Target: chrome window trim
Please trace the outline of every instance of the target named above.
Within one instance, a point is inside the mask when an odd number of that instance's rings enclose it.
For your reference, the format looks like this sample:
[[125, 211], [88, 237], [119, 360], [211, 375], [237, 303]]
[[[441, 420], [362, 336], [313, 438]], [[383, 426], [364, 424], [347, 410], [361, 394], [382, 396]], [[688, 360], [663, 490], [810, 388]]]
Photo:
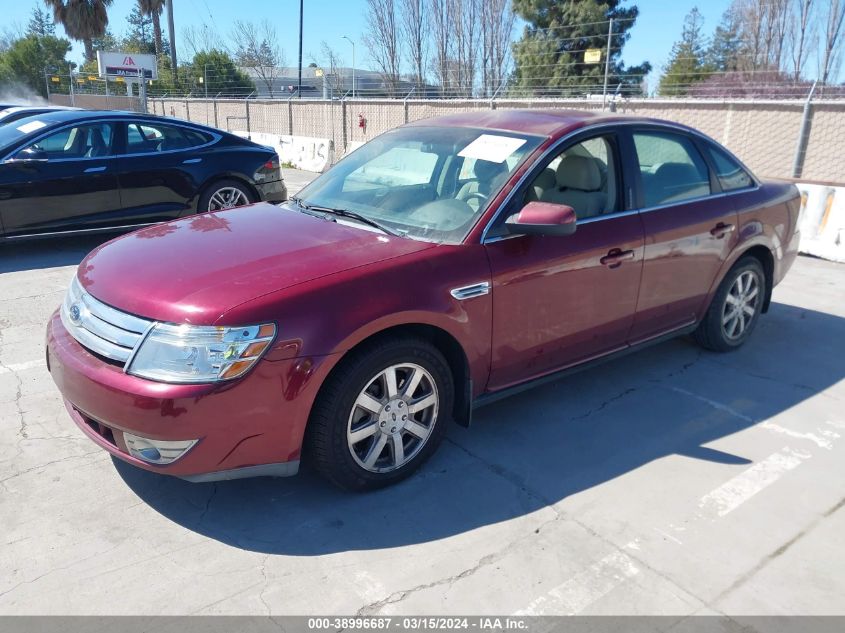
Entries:
[[[76, 161], [102, 161], [123, 158], [154, 155], [158, 156], [180, 152], [192, 151], [206, 148], [222, 140], [222, 135], [212, 131], [198, 130], [192, 126], [179, 122], [166, 121], [163, 125], [170, 125], [212, 135], [212, 140], [204, 144], [185, 148], [155, 152], [149, 152], [118, 154], [112, 154], [108, 156], [98, 157], [57, 158], [47, 161], [53, 163]], [[108, 123], [116, 123], [123, 122], [129, 124], [138, 122], [138, 119], [118, 118], [106, 118], [72, 122], [52, 129], [36, 137], [25, 145], [16, 149], [2, 158], [2, 163], [8, 160], [20, 151], [54, 134], [69, 128], [87, 124]]]
[[[668, 122], [632, 121], [633, 122], [616, 121], [578, 128], [562, 137], [550, 147], [535, 161], [535, 165], [543, 162], [563, 145], [571, 140], [576, 136], [587, 132], [609, 128], [635, 128], [640, 127], [657, 131], [663, 130], [669, 132], [694, 135], [705, 142], [713, 145], [714, 141], [699, 131]], [[714, 200], [738, 194], [756, 191], [761, 187], [761, 181], [738, 159], [728, 150], [719, 144], [718, 147], [724, 149], [746, 172], [754, 183], [752, 187], [710, 194], [680, 201], [626, 210], [578, 220], [575, 224], [584, 224], [658, 210], [674, 206], [707, 200]], [[485, 227], [480, 240], [481, 244], [493, 243], [519, 236], [513, 235], [496, 236], [488, 238], [488, 233], [499, 217], [511, 202], [513, 198], [527, 180], [533, 169], [533, 165], [518, 181]]]

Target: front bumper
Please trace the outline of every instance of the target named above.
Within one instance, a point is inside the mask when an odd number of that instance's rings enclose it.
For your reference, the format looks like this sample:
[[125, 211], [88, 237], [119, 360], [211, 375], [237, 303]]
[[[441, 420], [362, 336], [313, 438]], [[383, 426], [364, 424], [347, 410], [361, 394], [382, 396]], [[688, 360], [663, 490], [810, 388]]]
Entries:
[[256, 186], [262, 201], [273, 203], [278, 203], [283, 202], [288, 199], [288, 194], [286, 186], [283, 179], [274, 181], [257, 183]]
[[[292, 475], [297, 473], [303, 435], [310, 409], [322, 378], [324, 364], [320, 358], [297, 358], [273, 361], [263, 360], [244, 377], [229, 383], [206, 385], [171, 385], [138, 378], [124, 373], [122, 368], [90, 353], [66, 332], [57, 311], [50, 319], [47, 329], [47, 365], [74, 422], [91, 439], [114, 456], [143, 469], [197, 481], [269, 475], [276, 476]], [[123, 432], [156, 441], [177, 441], [196, 440], [189, 449], [169, 464], [149, 463], [130, 454]]]

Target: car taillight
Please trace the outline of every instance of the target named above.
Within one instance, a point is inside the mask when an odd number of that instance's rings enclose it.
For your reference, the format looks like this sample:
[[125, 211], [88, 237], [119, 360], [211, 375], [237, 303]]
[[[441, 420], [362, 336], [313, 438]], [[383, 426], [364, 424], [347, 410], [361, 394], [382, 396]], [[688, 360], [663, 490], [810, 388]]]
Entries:
[[264, 168], [270, 170], [275, 170], [280, 169], [280, 160], [278, 156], [279, 155], [275, 155], [264, 164]]

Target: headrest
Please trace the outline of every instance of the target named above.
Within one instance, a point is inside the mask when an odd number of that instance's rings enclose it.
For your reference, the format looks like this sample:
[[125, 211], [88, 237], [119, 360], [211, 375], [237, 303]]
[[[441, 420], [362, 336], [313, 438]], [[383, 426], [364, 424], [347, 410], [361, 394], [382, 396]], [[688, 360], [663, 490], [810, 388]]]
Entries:
[[477, 159], [473, 167], [473, 172], [476, 178], [482, 182], [491, 181], [498, 176], [507, 171], [507, 169], [504, 163], [497, 163], [480, 159]]
[[601, 186], [601, 173], [596, 163], [595, 159], [577, 155], [569, 155], [562, 158], [556, 170], [556, 181], [558, 186], [562, 188], [575, 189], [585, 191], [597, 191]]
[[550, 168], [546, 168], [538, 175], [534, 182], [534, 186], [538, 187], [544, 191], [555, 188], [556, 182], [556, 171]]

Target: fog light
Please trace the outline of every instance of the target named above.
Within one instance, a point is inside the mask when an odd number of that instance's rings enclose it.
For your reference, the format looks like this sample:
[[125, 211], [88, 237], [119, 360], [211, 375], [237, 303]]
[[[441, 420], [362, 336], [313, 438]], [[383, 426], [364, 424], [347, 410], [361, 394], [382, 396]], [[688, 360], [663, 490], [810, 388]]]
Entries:
[[124, 438], [127, 448], [132, 456], [148, 463], [164, 465], [172, 463], [184, 455], [196, 444], [197, 440], [157, 440], [141, 437], [124, 431]]

